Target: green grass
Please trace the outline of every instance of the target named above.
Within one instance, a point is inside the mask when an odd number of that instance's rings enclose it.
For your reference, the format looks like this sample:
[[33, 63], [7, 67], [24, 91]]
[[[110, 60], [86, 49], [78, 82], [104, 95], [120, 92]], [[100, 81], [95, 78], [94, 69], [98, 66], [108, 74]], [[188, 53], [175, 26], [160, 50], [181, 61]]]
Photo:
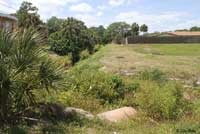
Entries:
[[98, 120], [94, 120], [90, 121], [85, 120], [77, 122], [75, 121], [70, 123], [60, 122], [48, 126], [44, 125], [35, 126], [29, 127], [20, 126], [11, 128], [9, 131], [10, 134], [41, 134], [44, 132], [51, 134], [116, 134], [114, 133], [121, 134], [198, 134], [200, 131], [200, 126], [198, 122], [189, 121], [184, 119], [181, 120], [176, 122], [171, 121], [161, 122], [154, 122], [150, 120], [145, 117], [141, 117], [139, 118], [134, 120], [124, 121], [119, 123], [109, 124], [111, 123], [102, 122]]
[[153, 44], [149, 45], [140, 45], [134, 46], [134, 50], [141, 53], [148, 54], [153, 54], [157, 52], [158, 54], [162, 55], [179, 56], [200, 56], [200, 44], [169, 44], [171, 45], [167, 44]]
[[171, 44], [169, 45], [164, 44], [160, 45], [130, 45], [126, 46], [114, 45], [109, 45], [105, 47], [100, 51], [93, 56], [89, 60], [83, 61], [89, 65], [97, 64], [101, 66], [101, 70], [108, 72], [123, 74], [124, 71], [128, 72], [128, 73], [133, 75], [140, 71], [147, 69], [147, 70], [152, 69], [159, 69], [169, 75], [169, 77], [178, 79], [189, 80], [193, 80], [199, 77], [200, 73], [200, 44]]

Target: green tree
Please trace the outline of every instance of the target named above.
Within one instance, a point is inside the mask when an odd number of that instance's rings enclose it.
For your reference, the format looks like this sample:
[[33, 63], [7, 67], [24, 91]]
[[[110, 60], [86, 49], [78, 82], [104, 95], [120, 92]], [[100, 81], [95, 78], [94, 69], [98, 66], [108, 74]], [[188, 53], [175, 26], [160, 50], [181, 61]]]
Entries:
[[38, 8], [32, 5], [32, 3], [28, 2], [22, 2], [22, 3], [19, 9], [16, 13], [16, 16], [18, 20], [18, 26], [23, 28], [27, 28], [32, 27], [37, 28], [41, 25], [43, 24], [38, 13]]
[[73, 18], [67, 18], [67, 19], [63, 21], [61, 30], [50, 35], [49, 40], [49, 42], [51, 46], [51, 50], [55, 51], [57, 54], [62, 55], [66, 55], [71, 53], [72, 57], [72, 62], [73, 64], [77, 62], [80, 58], [80, 52], [83, 50], [88, 49], [90, 53], [93, 51], [94, 44], [94, 40], [93, 35], [89, 32], [87, 28], [83, 22], [75, 19]]
[[45, 57], [43, 55], [39, 45], [43, 43], [43, 39], [39, 33], [38, 35], [35, 31], [27, 30], [22, 30], [24, 31], [11, 34], [10, 33], [0, 32], [0, 123], [15, 123], [21, 117], [28, 108], [32, 108], [37, 105], [35, 97], [34, 91], [41, 90], [45, 90], [49, 91], [49, 89], [57, 89], [61, 88], [61, 85], [65, 85], [62, 82], [63, 77], [62, 76], [63, 71]]
[[114, 41], [118, 43], [122, 43], [124, 38], [130, 35], [130, 31], [131, 29], [130, 25], [125, 22], [116, 22], [111, 24], [110, 24], [107, 29], [105, 35], [106, 33], [106, 37], [108, 41], [109, 42]]
[[191, 28], [190, 31], [200, 31], [200, 27], [195, 26]]
[[131, 27], [133, 37], [134, 36], [138, 36], [139, 34], [139, 28], [140, 28], [138, 24], [137, 23], [133, 23]]
[[93, 34], [96, 40], [97, 44], [106, 44], [105, 33], [106, 29], [101, 25], [98, 27], [92, 27], [89, 29]]
[[179, 29], [175, 30], [175, 32], [186, 32], [190, 30], [187, 29]]
[[140, 26], [140, 31], [145, 33], [148, 32], [148, 26], [145, 24], [144, 24]]
[[52, 17], [47, 21], [48, 33], [50, 34], [54, 33], [60, 30], [62, 22], [63, 22], [63, 19], [59, 19], [56, 17]]

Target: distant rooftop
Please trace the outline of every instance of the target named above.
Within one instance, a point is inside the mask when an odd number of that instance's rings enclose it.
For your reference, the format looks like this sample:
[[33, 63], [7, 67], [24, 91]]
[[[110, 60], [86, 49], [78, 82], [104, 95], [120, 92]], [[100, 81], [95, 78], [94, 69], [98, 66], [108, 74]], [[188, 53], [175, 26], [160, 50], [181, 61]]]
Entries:
[[9, 18], [7, 19], [15, 20], [16, 22], [17, 18], [16, 17], [8, 14], [0, 13], [0, 17]]
[[183, 32], [168, 32], [166, 33], [172, 35], [177, 36], [200, 36], [200, 32], [194, 32], [187, 31]]

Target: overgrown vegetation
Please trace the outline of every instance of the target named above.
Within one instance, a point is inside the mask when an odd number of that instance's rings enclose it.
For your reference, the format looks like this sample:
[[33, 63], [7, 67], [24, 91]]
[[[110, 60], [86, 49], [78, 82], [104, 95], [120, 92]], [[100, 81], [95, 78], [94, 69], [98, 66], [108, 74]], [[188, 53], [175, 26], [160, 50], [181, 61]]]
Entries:
[[[112, 42], [120, 43], [125, 43], [127, 36], [138, 36], [140, 31], [144, 33], [148, 32], [148, 26], [144, 24], [140, 26], [135, 22], [131, 25], [124, 22], [115, 22], [111, 24], [106, 28], [102, 26], [89, 28], [81, 21], [70, 17], [65, 19], [54, 17], [50, 18], [45, 25], [40, 19], [37, 8], [28, 2], [23, 2], [20, 8], [15, 15], [17, 16], [19, 29], [12, 33], [1, 31], [0, 38], [0, 133], [88, 133], [132, 133], [136, 132], [141, 133], [156, 133], [160, 134], [177, 133], [199, 133], [200, 129], [199, 123], [200, 119], [200, 94], [199, 85], [197, 80], [200, 73], [199, 59], [200, 53], [199, 44], [163, 45], [150, 45], [130, 46], [104, 45]], [[135, 118], [117, 123], [108, 123], [97, 118], [89, 120], [82, 118], [74, 114], [63, 118], [63, 110], [67, 107], [72, 107], [81, 108], [96, 115], [96, 114], [125, 106], [133, 107], [137, 110], [137, 114]], [[190, 31], [197, 31], [199, 27], [194, 27]], [[37, 33], [45, 33], [49, 36], [47, 37]], [[44, 42], [48, 38], [48, 43]]]
[[63, 21], [62, 23], [61, 30], [51, 34], [49, 38], [49, 43], [51, 47], [51, 51], [52, 50], [58, 54], [61, 55], [66, 55], [70, 53], [71, 53], [72, 57], [72, 62], [73, 64], [80, 60], [80, 52], [86, 49], [88, 50], [90, 54], [93, 53], [95, 42], [94, 38], [92, 38], [92, 36], [89, 32], [87, 28], [84, 24], [84, 23], [80, 21], [73, 18], [68, 18], [68, 19]]
[[157, 83], [152, 81], [145, 81], [143, 82], [142, 82], [140, 90], [136, 93], [136, 102], [140, 107], [146, 111], [149, 116], [156, 120], [161, 120], [165, 119], [170, 120], [170, 119], [175, 120], [183, 113], [185, 109], [184, 107], [187, 106], [187, 105], [183, 99], [181, 90], [183, 89], [176, 84], [177, 83], [168, 82], [161, 86]]
[[[87, 133], [92, 127], [92, 132], [97, 133], [107, 133], [114, 132], [125, 133], [135, 131], [146, 133], [150, 131], [153, 133], [160, 133], [169, 132], [173, 133], [185, 131], [187, 132], [191, 130], [196, 132], [198, 132], [198, 126], [194, 124], [199, 121], [198, 117], [194, 121], [193, 118], [197, 116], [198, 106], [197, 100], [194, 105], [183, 98], [184, 89], [179, 82], [171, 81], [166, 74], [158, 69], [143, 70], [138, 72], [137, 74], [131, 77], [122, 76], [115, 74], [100, 71], [102, 66], [98, 61], [107, 53], [109, 46], [107, 46], [96, 53], [96, 54], [89, 58], [80, 62], [71, 69], [69, 71], [65, 76], [67, 85], [67, 87], [62, 90], [56, 91], [49, 90], [53, 93], [49, 95], [47, 93], [43, 94], [43, 91], [37, 91], [37, 101], [50, 104], [55, 103], [61, 104], [67, 107], [73, 107], [82, 108], [95, 114], [104, 111], [124, 106], [131, 106], [137, 109], [140, 113], [136, 119], [131, 119], [130, 121], [117, 124], [110, 125], [104, 122], [97, 120], [90, 121], [73, 119], [69, 121], [60, 122], [58, 119], [52, 126], [37, 125], [31, 128], [25, 125], [20, 126], [18, 127], [27, 132], [35, 131], [40, 132], [45, 130], [47, 132], [64, 133], [68, 132], [73, 133]], [[181, 125], [185, 120], [190, 123], [183, 125]], [[187, 124], [193, 124], [195, 125], [190, 126]], [[152, 127], [143, 127], [149, 125]]]
[[167, 76], [162, 72], [158, 70], [146, 71], [140, 72], [137, 77], [128, 81], [123, 80], [122, 77], [116, 75], [104, 73], [100, 71], [96, 71], [96, 69], [86, 65], [81, 68], [75, 69], [71, 72], [69, 74], [72, 78], [69, 83], [71, 83], [70, 87], [68, 88], [85, 96], [91, 96], [96, 99], [99, 100], [100, 104], [105, 105], [111, 104], [111, 105], [115, 104], [120, 105], [119, 102], [123, 102], [123, 105], [132, 106], [138, 106], [146, 112], [151, 117], [156, 120], [166, 120], [164, 119], [171, 120], [169, 119], [175, 120], [183, 115], [183, 114], [187, 109], [188, 103], [183, 98], [182, 92], [183, 88], [178, 84], [174, 82], [168, 81]]
[[34, 92], [36, 90], [41, 90], [58, 89], [63, 85], [61, 82], [63, 78], [61, 72], [60, 68], [56, 67], [53, 62], [48, 60], [41, 52], [39, 45], [43, 44], [43, 39], [35, 32], [30, 30], [25, 30], [14, 33], [9, 33], [1, 31], [0, 34], [0, 105], [0, 122], [2, 126], [5, 123], [16, 123], [21, 120], [25, 113], [33, 108], [37, 105]]
[[69, 89], [71, 89], [75, 91], [80, 93], [85, 96], [92, 96], [97, 99], [103, 104], [111, 104], [115, 102], [121, 98], [124, 98], [124, 95], [128, 93], [130, 93], [130, 94], [134, 92], [135, 88], [131, 89], [132, 88], [126, 88], [126, 87], [123, 82], [123, 81], [119, 76], [111, 74], [107, 74], [102, 72], [99, 72], [91, 68], [86, 66], [87, 69], [82, 70], [84, 68], [81, 68], [81, 70], [75, 70], [74, 69], [72, 73], [69, 73], [69, 77], [72, 77], [67, 79], [71, 80], [69, 81], [70, 85]]

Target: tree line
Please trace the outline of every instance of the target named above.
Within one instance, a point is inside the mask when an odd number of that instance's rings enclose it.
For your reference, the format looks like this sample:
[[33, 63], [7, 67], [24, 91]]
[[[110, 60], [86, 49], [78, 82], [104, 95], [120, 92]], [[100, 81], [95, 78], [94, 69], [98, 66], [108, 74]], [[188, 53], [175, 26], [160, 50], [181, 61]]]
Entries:
[[45, 24], [40, 18], [40, 16], [38, 13], [38, 8], [33, 5], [32, 3], [28, 2], [23, 2], [20, 7], [18, 11], [14, 14], [18, 19], [18, 27], [21, 28], [30, 28], [30, 27], [35, 29], [44, 35], [48, 38], [48, 43], [53, 51], [60, 55], [64, 55], [71, 54], [73, 64], [79, 61], [81, 51], [87, 50], [91, 55], [94, 51], [95, 45], [100, 44], [107, 44], [111, 42], [120, 43], [124, 43], [124, 39], [129, 36], [138, 36], [140, 32], [144, 33], [148, 32], [148, 25], [144, 24], [140, 26], [136, 22], [131, 25], [125, 22], [115, 22], [111, 24], [106, 28], [101, 25], [97, 27], [88, 27], [80, 20], [76, 19], [72, 17], [68, 17], [67, 19], [63, 19], [55, 17], [51, 17]]
[[178, 32], [190, 31], [193, 32], [200, 32], [200, 27], [196, 26], [193, 26], [195, 27], [191, 27], [190, 29], [183, 29], [176, 30], [174, 31]]

